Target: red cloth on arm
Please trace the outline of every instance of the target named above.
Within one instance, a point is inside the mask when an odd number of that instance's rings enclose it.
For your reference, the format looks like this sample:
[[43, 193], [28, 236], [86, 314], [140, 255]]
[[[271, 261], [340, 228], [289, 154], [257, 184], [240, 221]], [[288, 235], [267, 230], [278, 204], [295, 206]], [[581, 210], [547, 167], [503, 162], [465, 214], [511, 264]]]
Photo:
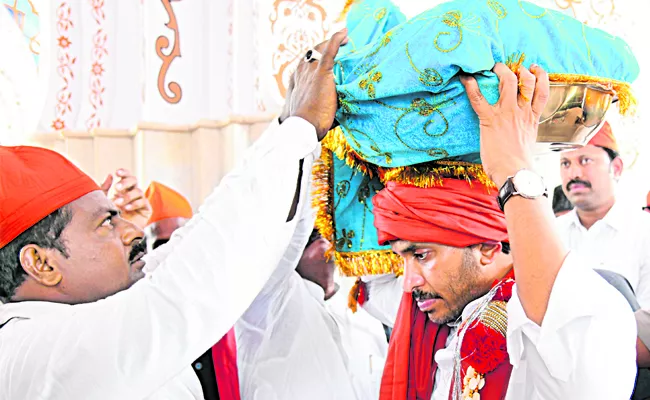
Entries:
[[240, 390], [238, 378], [237, 357], [237, 351], [236, 340], [233, 327], [223, 338], [212, 347], [212, 356], [220, 399], [240, 400]]

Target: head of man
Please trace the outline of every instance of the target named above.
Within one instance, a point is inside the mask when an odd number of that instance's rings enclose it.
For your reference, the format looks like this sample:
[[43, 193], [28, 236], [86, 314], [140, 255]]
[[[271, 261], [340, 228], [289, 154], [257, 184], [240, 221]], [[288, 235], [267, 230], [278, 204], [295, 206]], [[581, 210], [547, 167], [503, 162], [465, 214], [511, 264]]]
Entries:
[[326, 300], [333, 296], [337, 292], [337, 287], [334, 281], [335, 267], [334, 260], [330, 257], [326, 257], [326, 252], [331, 246], [330, 242], [321, 236], [318, 231], [314, 229], [309, 239], [305, 249], [298, 263], [296, 270], [301, 277], [318, 285], [323, 288]]
[[178, 192], [163, 184], [154, 181], [150, 184], [145, 193], [145, 197], [149, 200], [152, 208], [152, 215], [146, 228], [147, 242], [151, 244], [152, 250], [168, 242], [174, 231], [181, 227], [190, 220], [193, 214], [192, 208], [188, 200]]
[[591, 211], [606, 207], [611, 207], [615, 200], [615, 192], [616, 184], [623, 171], [623, 162], [618, 153], [618, 147], [610, 125], [606, 122], [603, 126], [587, 145], [579, 149], [563, 152], [560, 157], [560, 170], [563, 189], [568, 199], [578, 210]]
[[0, 279], [0, 299], [4, 302], [12, 301], [35, 300], [74, 304], [90, 302], [107, 297], [129, 287], [143, 276], [144, 262], [140, 260], [146, 250], [142, 244], [143, 232], [135, 226], [121, 218], [118, 211], [94, 182], [61, 155], [44, 149], [29, 147], [0, 147], [0, 156], [4, 168], [0, 172]]
[[421, 188], [391, 182], [373, 198], [375, 221], [380, 243], [390, 243], [393, 251], [402, 256], [404, 263], [404, 291], [413, 293], [413, 299], [419, 309], [427, 314], [430, 320], [440, 324], [449, 322], [458, 318], [467, 304], [487, 293], [495, 282], [505, 276], [512, 267], [504, 215], [499, 209], [494, 198], [494, 193], [488, 194], [487, 188], [477, 182], [471, 186], [465, 180], [445, 179], [441, 187]]

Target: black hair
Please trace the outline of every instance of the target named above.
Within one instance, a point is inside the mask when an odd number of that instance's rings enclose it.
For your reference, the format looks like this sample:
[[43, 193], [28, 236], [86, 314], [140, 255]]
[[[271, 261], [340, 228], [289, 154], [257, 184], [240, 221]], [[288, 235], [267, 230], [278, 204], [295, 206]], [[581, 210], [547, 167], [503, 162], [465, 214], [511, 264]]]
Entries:
[[596, 146], [602, 148], [608, 155], [610, 159], [610, 161], [612, 161], [621, 155], [616, 151], [606, 147], [600, 146]]
[[64, 242], [61, 237], [62, 232], [72, 219], [72, 214], [67, 207], [64, 206], [53, 212], [34, 225], [14, 239], [4, 247], [0, 248], [0, 301], [5, 302], [9, 301], [14, 294], [16, 290], [23, 282], [26, 278], [27, 274], [22, 267], [20, 259], [20, 253], [23, 247], [30, 244], [33, 244], [46, 249], [55, 249], [62, 253], [67, 259], [68, 256], [67, 249]]

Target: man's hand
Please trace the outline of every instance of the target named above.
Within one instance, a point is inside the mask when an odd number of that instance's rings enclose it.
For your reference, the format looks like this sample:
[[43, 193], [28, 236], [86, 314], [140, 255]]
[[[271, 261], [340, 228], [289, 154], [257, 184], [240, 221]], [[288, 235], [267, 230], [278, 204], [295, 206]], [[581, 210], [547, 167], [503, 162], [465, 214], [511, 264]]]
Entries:
[[[120, 179], [115, 186], [115, 193], [111, 199], [118, 209], [120, 209], [122, 218], [134, 224], [144, 230], [152, 214], [152, 209], [150, 203], [144, 196], [143, 191], [139, 188], [137, 179], [130, 171], [123, 169], [118, 169], [115, 174]], [[100, 187], [108, 197], [113, 181], [113, 176], [109, 174]]]
[[[289, 116], [295, 116], [300, 117], [309, 122], [315, 127], [319, 142], [321, 141], [333, 125], [338, 103], [333, 71], [334, 61], [340, 47], [347, 43], [347, 30], [345, 29], [331, 36], [331, 39], [315, 47], [322, 55], [322, 60], [307, 63], [302, 61], [299, 65], [289, 84], [289, 90], [287, 94], [287, 101], [289, 109]], [[284, 121], [281, 115], [280, 120]]]
[[493, 69], [500, 81], [500, 99], [494, 106], [490, 105], [481, 93], [476, 80], [471, 77], [461, 77], [461, 81], [465, 87], [470, 102], [480, 121], [480, 129], [481, 157], [485, 171], [499, 188], [504, 184], [508, 176], [512, 176], [522, 168], [532, 168], [533, 149], [536, 141], [540, 116], [543, 111], [549, 96], [549, 81], [547, 73], [540, 67], [533, 65], [530, 71], [522, 66], [519, 70], [519, 79], [505, 64], [497, 63]]

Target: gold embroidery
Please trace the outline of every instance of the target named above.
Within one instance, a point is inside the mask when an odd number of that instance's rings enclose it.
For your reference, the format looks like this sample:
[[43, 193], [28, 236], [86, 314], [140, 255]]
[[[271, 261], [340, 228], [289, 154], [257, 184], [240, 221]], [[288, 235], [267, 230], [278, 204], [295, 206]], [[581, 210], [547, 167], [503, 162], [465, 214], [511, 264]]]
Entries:
[[381, 8], [376, 10], [373, 16], [376, 21], [378, 22], [384, 18], [386, 16], [387, 12], [386, 8]]
[[344, 228], [342, 230], [340, 235], [337, 235], [336, 244], [337, 250], [341, 250], [346, 247], [350, 249], [352, 248], [352, 240], [355, 236], [355, 232], [352, 230], [348, 231]]
[[419, 70], [415, 64], [409, 52], [409, 45], [410, 44], [406, 43], [405, 48], [406, 55], [412, 67], [419, 75], [418, 80], [423, 84], [429, 86], [437, 86], [443, 83], [443, 79], [439, 72], [433, 68], [425, 68], [424, 71]]
[[444, 53], [450, 52], [454, 50], [462, 43], [463, 37], [463, 32], [462, 28], [461, 23], [462, 14], [458, 11], [451, 11], [444, 14], [442, 18], [442, 22], [446, 25], [457, 29], [459, 35], [458, 42], [450, 48], [446, 49], [442, 48], [438, 43], [440, 36], [451, 35], [451, 32], [445, 31], [441, 32], [437, 34], [434, 40], [434, 46], [440, 51]]
[[479, 317], [480, 321], [500, 334], [505, 337], [507, 332], [507, 324], [508, 320], [507, 313], [507, 303], [503, 301], [491, 301], [483, 312]]
[[362, 79], [359, 83], [359, 87], [367, 92], [369, 97], [373, 99], [375, 98], [376, 93], [374, 84], [380, 82], [382, 78], [382, 73], [379, 71], [375, 71], [371, 70], [368, 74], [368, 78]]
[[339, 105], [342, 110], [344, 114], [352, 114], [358, 112], [358, 107], [351, 102], [355, 100], [349, 92], [341, 90], [343, 91], [337, 91], [338, 95], [338, 99]]
[[495, 13], [497, 17], [496, 24], [496, 31], [498, 34], [499, 30], [499, 21], [503, 19], [507, 16], [507, 11], [504, 6], [497, 1], [495, 0], [487, 0], [487, 4]]
[[[523, 13], [531, 18], [536, 19], [538, 19], [544, 17], [546, 14], [547, 16], [548, 10], [546, 9], [542, 9], [544, 10], [541, 14], [537, 15], [533, 15], [528, 12], [525, 8], [522, 2], [522, 0], [518, 0], [518, 3]], [[540, 8], [542, 8], [534, 5], [533, 6]]]

